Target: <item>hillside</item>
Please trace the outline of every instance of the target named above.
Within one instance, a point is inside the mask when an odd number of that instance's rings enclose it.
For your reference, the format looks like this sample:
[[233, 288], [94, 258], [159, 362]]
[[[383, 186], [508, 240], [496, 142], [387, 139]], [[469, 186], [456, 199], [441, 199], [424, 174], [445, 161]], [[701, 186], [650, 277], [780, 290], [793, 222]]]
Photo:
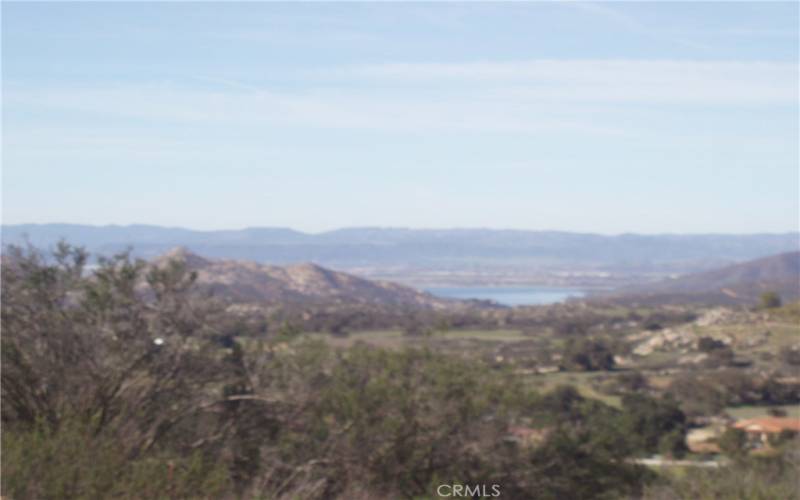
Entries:
[[296, 264], [283, 267], [244, 261], [206, 259], [190, 252], [182, 247], [178, 247], [153, 260], [153, 264], [159, 266], [173, 260], [181, 261], [191, 270], [197, 272], [197, 283], [201, 289], [231, 302], [244, 303], [366, 304], [433, 309], [454, 308], [464, 304], [458, 301], [441, 299], [408, 287], [389, 282], [373, 281], [328, 269], [309, 263]]
[[646, 285], [624, 288], [609, 294], [616, 299], [637, 300], [647, 302], [699, 302], [713, 304], [732, 304], [755, 303], [763, 292], [772, 291], [779, 293], [784, 299], [790, 300], [800, 298], [800, 252], [788, 252], [710, 271], [688, 275], [673, 279], [669, 279]]
[[207, 258], [247, 260], [264, 264], [283, 265], [309, 261], [372, 279], [381, 279], [423, 286], [451, 283], [456, 285], [539, 284], [562, 286], [614, 287], [653, 281], [671, 275], [704, 271], [798, 248], [800, 237], [797, 233], [737, 235], [605, 235], [551, 231], [463, 229], [348, 228], [313, 234], [285, 228], [251, 228], [239, 230], [200, 231], [144, 225], [120, 226], [92, 226], [65, 224], [3, 225], [2, 244], [20, 244], [27, 239], [39, 248], [50, 247], [62, 238], [73, 244], [84, 246], [94, 253], [111, 254], [130, 247], [140, 257], [151, 259], [177, 246], [185, 246]]

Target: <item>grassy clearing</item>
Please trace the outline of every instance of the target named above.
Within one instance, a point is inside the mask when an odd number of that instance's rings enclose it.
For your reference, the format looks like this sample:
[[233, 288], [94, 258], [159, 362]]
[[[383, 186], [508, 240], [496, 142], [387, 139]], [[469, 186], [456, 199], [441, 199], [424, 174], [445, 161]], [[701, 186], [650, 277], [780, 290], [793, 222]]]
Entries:
[[643, 370], [661, 370], [676, 366], [683, 355], [679, 352], [669, 352], [657, 351], [641, 359], [636, 361], [636, 368]]
[[338, 337], [325, 333], [308, 333], [303, 336], [324, 340], [334, 347], [347, 348], [359, 342], [363, 342], [378, 347], [393, 349], [405, 347], [423, 347], [440, 340], [476, 340], [502, 343], [519, 341], [529, 339], [521, 331], [508, 329], [488, 330], [452, 330], [444, 332], [437, 332], [428, 337], [408, 337], [400, 330], [379, 330], [354, 332], [344, 337]]
[[354, 332], [346, 336], [335, 336], [328, 333], [306, 333], [301, 337], [312, 338], [324, 341], [333, 347], [342, 348], [348, 348], [359, 342], [363, 342], [376, 347], [391, 349], [398, 349], [402, 347], [406, 344], [407, 340], [404, 336], [402, 331], [398, 330], [377, 330], [373, 331]]
[[800, 301], [786, 304], [779, 308], [769, 311], [769, 314], [771, 318], [780, 320], [790, 322], [796, 325], [800, 323]]
[[519, 330], [501, 329], [496, 330], [452, 330], [435, 334], [434, 338], [457, 339], [471, 339], [504, 342], [512, 342], [531, 339]]
[[592, 386], [595, 379], [602, 378], [609, 375], [604, 372], [559, 372], [550, 374], [530, 375], [526, 376], [526, 382], [532, 385], [538, 390], [542, 392], [548, 392], [561, 385], [571, 385], [575, 387], [581, 395], [588, 398], [597, 399], [617, 408], [621, 407], [621, 398], [617, 396], [600, 393]]
[[768, 323], [767, 328], [771, 334], [770, 344], [780, 347], [789, 346], [800, 342], [800, 324], [788, 323]]
[[771, 409], [781, 409], [787, 412], [787, 416], [794, 418], [800, 418], [800, 405], [785, 405], [783, 406], [748, 406], [730, 407], [726, 408], [726, 412], [734, 418], [738, 420], [759, 417], [768, 415], [768, 411]]

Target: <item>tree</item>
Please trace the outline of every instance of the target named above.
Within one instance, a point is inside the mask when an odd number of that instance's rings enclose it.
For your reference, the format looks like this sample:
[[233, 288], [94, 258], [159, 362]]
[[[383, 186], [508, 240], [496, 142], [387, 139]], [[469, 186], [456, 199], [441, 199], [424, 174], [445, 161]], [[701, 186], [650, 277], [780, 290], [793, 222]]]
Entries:
[[770, 446], [774, 448], [779, 448], [783, 446], [788, 443], [790, 443], [797, 438], [798, 434], [797, 432], [789, 429], [784, 429], [779, 433], [768, 436], [768, 441]]
[[660, 454], [666, 457], [674, 459], [679, 459], [684, 457], [688, 450], [686, 443], [686, 438], [685, 433], [680, 429], [674, 429], [660, 437], [658, 447]]
[[595, 339], [587, 339], [583, 338], [578, 340], [570, 339], [567, 343], [564, 358], [569, 367], [586, 371], [611, 370], [614, 366], [614, 357], [613, 353], [604, 341]]
[[767, 414], [774, 417], [786, 417], [788, 416], [788, 412], [784, 409], [779, 407], [775, 407], [771, 408], [767, 408]]
[[591, 432], [558, 429], [540, 446], [535, 448], [520, 461], [506, 466], [518, 479], [503, 487], [502, 497], [515, 498], [535, 498], [540, 500], [626, 498], [638, 498], [641, 485], [648, 476], [648, 471], [640, 466], [632, 464], [625, 460], [624, 447], [599, 445], [594, 439]]
[[776, 292], [772, 291], [761, 293], [760, 297], [759, 304], [762, 309], [772, 309], [780, 307], [782, 303], [781, 297]]
[[687, 425], [686, 417], [679, 407], [677, 402], [668, 397], [658, 399], [640, 394], [625, 394], [622, 399], [623, 410], [621, 424], [625, 432], [635, 444], [634, 448], [641, 453], [653, 454], [666, 449], [671, 453], [682, 453]]
[[725, 348], [726, 344], [719, 340], [715, 339], [711, 337], [704, 336], [699, 339], [697, 343], [697, 347], [699, 351], [706, 353], [712, 352], [712, 351]]
[[603, 392], [610, 394], [621, 395], [627, 393], [645, 393], [649, 391], [650, 387], [647, 378], [639, 371], [622, 372], [618, 377], [610, 377], [603, 385]]
[[[213, 410], [220, 398], [214, 387], [226, 374], [215, 361], [220, 348], [214, 337], [214, 308], [193, 300], [188, 292], [196, 277], [177, 261], [150, 268], [143, 261], [133, 260], [127, 252], [98, 260], [99, 265], [91, 274], [84, 272], [89, 255], [84, 250], [61, 243], [49, 257], [32, 248], [8, 247], [2, 263], [2, 411], [4, 443], [31, 449], [29, 468], [17, 469], [20, 487], [13, 498], [37, 497], [43, 491], [54, 487], [60, 497], [113, 497], [117, 482], [106, 482], [130, 465], [139, 469], [153, 466], [163, 475], [168, 460], [177, 465], [194, 452], [211, 454], [217, 445], [208, 438], [228, 430]], [[93, 457], [108, 464], [100, 478], [76, 464]], [[198, 479], [181, 494], [192, 497], [207, 483]], [[14, 458], [3, 453], [4, 480], [8, 462]], [[64, 454], [75, 453], [75, 462], [66, 461]], [[69, 484], [60, 486], [63, 477], [69, 477]]]
[[747, 454], [747, 436], [745, 432], [740, 429], [730, 427], [720, 437], [718, 441], [721, 452], [730, 458], [738, 460], [746, 456]]

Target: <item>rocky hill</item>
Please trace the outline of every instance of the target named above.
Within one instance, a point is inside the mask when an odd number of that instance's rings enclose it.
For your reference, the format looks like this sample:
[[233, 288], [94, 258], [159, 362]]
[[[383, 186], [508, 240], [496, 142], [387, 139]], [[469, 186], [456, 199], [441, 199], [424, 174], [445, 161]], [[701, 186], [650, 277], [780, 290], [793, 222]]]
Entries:
[[641, 302], [658, 303], [700, 302], [710, 304], [742, 304], [755, 303], [762, 293], [770, 291], [779, 293], [783, 299], [790, 300], [800, 298], [800, 252], [788, 252], [710, 271], [687, 275], [650, 284], [624, 288], [611, 293], [604, 298], [612, 297], [617, 300], [636, 300]]
[[369, 280], [324, 268], [311, 263], [282, 266], [267, 265], [244, 261], [207, 259], [192, 253], [183, 247], [178, 247], [153, 260], [153, 265], [161, 266], [172, 260], [180, 261], [197, 273], [197, 283], [201, 289], [229, 301], [239, 303], [254, 303], [285, 304], [289, 303], [316, 304], [366, 304], [433, 309], [461, 308], [465, 302], [443, 299], [395, 283]]

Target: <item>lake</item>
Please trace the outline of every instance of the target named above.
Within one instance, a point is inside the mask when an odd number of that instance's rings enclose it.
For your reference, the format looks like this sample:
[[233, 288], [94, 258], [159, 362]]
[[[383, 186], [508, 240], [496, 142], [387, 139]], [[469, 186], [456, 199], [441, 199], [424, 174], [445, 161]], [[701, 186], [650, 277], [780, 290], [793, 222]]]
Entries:
[[433, 295], [444, 298], [465, 299], [480, 299], [491, 300], [507, 306], [530, 305], [541, 305], [562, 302], [569, 298], [585, 296], [585, 290], [575, 288], [553, 287], [510, 286], [504, 287], [498, 286], [496, 287], [432, 287], [424, 289]]

